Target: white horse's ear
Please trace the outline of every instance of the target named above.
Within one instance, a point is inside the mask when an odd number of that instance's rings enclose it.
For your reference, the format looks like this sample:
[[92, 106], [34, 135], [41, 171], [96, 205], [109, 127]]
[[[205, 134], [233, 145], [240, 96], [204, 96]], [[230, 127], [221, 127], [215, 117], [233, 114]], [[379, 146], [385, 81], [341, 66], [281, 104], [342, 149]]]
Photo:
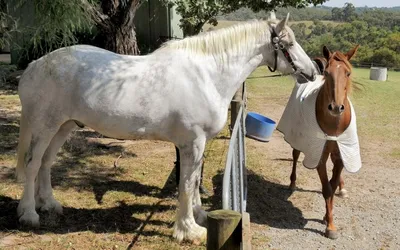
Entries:
[[274, 11], [273, 10], [269, 12], [269, 16], [268, 20], [272, 20], [270, 21], [275, 20], [276, 20], [276, 16]]
[[278, 35], [285, 27], [288, 23], [289, 18], [290, 14], [288, 13], [285, 19], [279, 22], [276, 27], [275, 30]]

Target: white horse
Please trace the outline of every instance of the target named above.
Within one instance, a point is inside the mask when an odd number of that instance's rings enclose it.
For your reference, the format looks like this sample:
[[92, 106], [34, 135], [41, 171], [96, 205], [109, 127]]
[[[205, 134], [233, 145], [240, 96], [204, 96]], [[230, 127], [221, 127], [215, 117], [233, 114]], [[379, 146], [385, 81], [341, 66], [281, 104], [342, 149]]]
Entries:
[[[96, 47], [80, 45], [59, 49], [31, 63], [22, 76], [19, 85], [19, 94], [22, 106], [17, 171], [20, 180], [25, 180], [23, 195], [17, 209], [20, 223], [29, 226], [39, 226], [39, 216], [34, 209], [51, 210], [62, 214], [62, 205], [53, 197], [50, 174], [50, 168], [59, 149], [65, 141], [69, 133], [81, 124], [90, 127], [106, 136], [121, 139], [149, 139], [169, 141], [177, 145], [181, 153], [181, 167], [179, 190], [179, 202], [173, 236], [179, 240], [202, 240], [206, 235], [206, 228], [199, 225], [205, 222], [206, 214], [202, 209], [198, 186], [199, 171], [206, 141], [216, 136], [223, 127], [227, 119], [227, 110], [234, 93], [245, 79], [260, 65], [276, 66], [282, 73], [301, 74], [308, 78], [314, 78], [316, 73], [312, 62], [296, 41], [293, 32], [287, 25], [288, 15], [284, 21], [254, 21], [241, 23], [235, 26], [168, 43], [150, 55], [144, 56], [129, 56], [116, 54]], [[279, 49], [288, 51], [289, 57], [283, 54]]]

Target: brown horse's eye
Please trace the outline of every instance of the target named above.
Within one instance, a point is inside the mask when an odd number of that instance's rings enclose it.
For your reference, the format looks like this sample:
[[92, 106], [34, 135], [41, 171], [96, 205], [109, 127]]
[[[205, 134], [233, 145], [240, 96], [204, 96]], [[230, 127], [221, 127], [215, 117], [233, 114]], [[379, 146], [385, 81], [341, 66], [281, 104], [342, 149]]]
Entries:
[[350, 77], [351, 73], [352, 72], [348, 72], [346, 73], [347, 77]]

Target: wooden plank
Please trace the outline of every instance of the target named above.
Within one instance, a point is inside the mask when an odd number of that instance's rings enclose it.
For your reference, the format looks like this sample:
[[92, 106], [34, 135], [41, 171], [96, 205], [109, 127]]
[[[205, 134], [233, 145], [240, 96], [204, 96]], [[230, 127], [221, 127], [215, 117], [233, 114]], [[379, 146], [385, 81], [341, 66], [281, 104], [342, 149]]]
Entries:
[[207, 250], [239, 250], [242, 239], [241, 230], [241, 214], [235, 211], [229, 210], [216, 210], [208, 213], [207, 239]]
[[246, 212], [243, 212], [242, 215], [242, 250], [251, 250], [251, 241], [252, 237], [250, 227], [250, 214]]

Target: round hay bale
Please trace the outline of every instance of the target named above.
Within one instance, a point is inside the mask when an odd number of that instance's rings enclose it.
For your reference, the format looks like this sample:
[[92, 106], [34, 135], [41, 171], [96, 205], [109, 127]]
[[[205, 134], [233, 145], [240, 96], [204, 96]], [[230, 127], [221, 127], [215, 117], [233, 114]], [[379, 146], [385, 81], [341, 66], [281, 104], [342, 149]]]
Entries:
[[387, 79], [387, 68], [379, 67], [371, 67], [370, 72], [370, 80], [382, 81], [386, 81]]

